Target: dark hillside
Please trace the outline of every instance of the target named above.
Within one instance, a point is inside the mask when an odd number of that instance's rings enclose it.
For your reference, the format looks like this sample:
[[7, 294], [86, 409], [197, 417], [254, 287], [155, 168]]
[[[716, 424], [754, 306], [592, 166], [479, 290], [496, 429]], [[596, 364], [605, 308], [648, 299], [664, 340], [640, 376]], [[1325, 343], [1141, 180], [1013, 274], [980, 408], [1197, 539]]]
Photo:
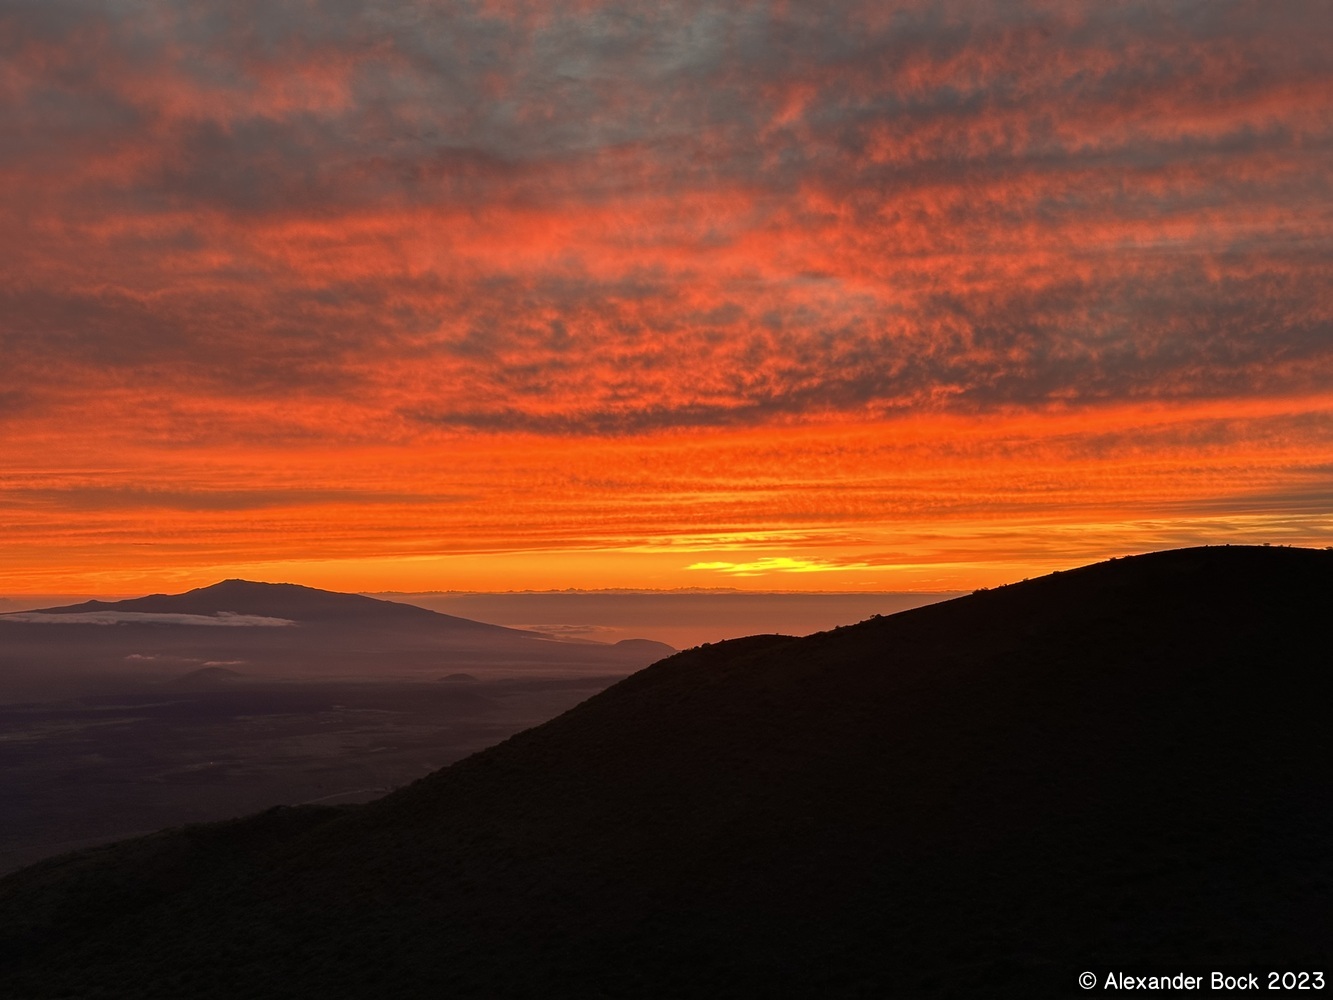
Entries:
[[800, 639], [765, 635], [698, 648], [656, 663], [552, 721], [357, 810], [284, 810], [236, 823], [186, 829], [48, 862], [0, 882], [0, 995], [19, 997], [465, 997], [1074, 996], [1080, 971], [1175, 972], [1187, 967], [1325, 968], [1333, 935], [1333, 793], [1327, 610], [1333, 597], [1333, 552], [1239, 547], [1184, 550], [1111, 561]]

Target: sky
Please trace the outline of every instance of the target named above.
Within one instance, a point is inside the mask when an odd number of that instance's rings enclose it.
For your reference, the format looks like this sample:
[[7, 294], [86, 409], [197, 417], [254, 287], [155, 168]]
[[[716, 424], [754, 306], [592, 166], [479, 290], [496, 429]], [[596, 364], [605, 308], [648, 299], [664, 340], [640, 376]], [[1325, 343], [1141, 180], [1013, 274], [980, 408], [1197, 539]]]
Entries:
[[236, 576], [353, 590], [737, 587], [768, 590], [948, 590], [990, 585], [1132, 552], [1209, 542], [1333, 545], [1333, 7], [1325, 0], [959, 0], [955, 2], [352, 2], [348, 0], [0, 0], [0, 593], [129, 593], [182, 589]]

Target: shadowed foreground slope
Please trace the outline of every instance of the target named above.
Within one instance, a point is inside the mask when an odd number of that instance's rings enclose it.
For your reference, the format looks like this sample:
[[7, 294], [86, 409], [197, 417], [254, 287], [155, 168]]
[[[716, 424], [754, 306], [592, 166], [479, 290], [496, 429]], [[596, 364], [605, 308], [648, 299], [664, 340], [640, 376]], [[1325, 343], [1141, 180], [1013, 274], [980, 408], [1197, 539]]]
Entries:
[[29, 997], [696, 996], [1070, 995], [1082, 969], [1174, 972], [1186, 964], [1289, 968], [1328, 958], [1333, 887], [1327, 611], [1333, 592], [1333, 552], [1213, 547], [1117, 560], [801, 639], [762, 635], [685, 652], [650, 667], [558, 718], [369, 805], [352, 810], [280, 809], [247, 820], [175, 831], [45, 863], [0, 881], [0, 995]]

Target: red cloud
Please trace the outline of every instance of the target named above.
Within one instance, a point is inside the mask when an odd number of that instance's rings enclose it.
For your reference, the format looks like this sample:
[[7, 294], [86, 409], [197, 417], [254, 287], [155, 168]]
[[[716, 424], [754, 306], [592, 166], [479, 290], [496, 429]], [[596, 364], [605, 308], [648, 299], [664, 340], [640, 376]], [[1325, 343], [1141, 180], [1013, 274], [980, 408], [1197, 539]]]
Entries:
[[[958, 446], [959, 428], [1030, 418], [1044, 423], [1017, 450], [983, 430], [976, 447], [1034, 483], [1084, 453], [1095, 471], [1131, 445], [1102, 435], [1107, 420], [1156, 426], [1161, 413], [1264, 412], [1215, 432], [1230, 460], [1208, 465], [1209, 489], [1235, 496], [1309, 495], [1302, 476], [1328, 458], [1324, 393], [1333, 375], [1333, 232], [1327, 150], [1333, 137], [1332, 64], [1318, 4], [852, 4], [814, 8], [688, 4], [631, 14], [615, 4], [489, 4], [472, 13], [412, 7], [346, 13], [335, 4], [145, 4], [96, 10], [54, 2], [10, 11], [0, 22], [0, 100], [7, 142], [0, 154], [0, 250], [8, 263], [0, 295], [0, 423], [34, 455], [79, 454], [91, 427], [126, 477], [171, 465], [142, 457], [222, 448], [257, 456], [227, 468], [269, 491], [268, 449], [312, 448], [319, 505], [332, 504], [339, 448], [424, 448], [482, 437], [521, 463], [552, 446], [620, 463], [596, 441], [668, 440], [671, 474], [690, 482], [691, 435], [772, 445], [783, 469], [822, 462], [834, 471], [809, 492], [699, 485], [709, 502], [671, 507], [663, 532], [729, 531], [828, 513], [833, 522], [874, 517], [892, 495], [912, 510], [962, 513], [996, 493], [987, 463], [938, 474], [930, 456]], [[782, 450], [801, 428], [838, 426], [914, 440], [866, 461], [915, 464], [941, 500], [843, 477], [844, 460]], [[527, 517], [555, 525], [541, 544], [587, 542], [592, 506], [565, 521], [532, 499], [496, 516], [448, 510], [426, 547], [471, 531], [495, 547]], [[1119, 505], [1121, 480], [1103, 469], [1058, 494], [1060, 509]], [[180, 501], [217, 519], [205, 528], [256, 552], [272, 538], [213, 502]], [[327, 543], [340, 553], [401, 536], [381, 511]], [[1191, 481], [1181, 503], [1208, 493], [1183, 471], [1194, 447], [1151, 433], [1154, 461]], [[490, 443], [466, 454], [465, 481], [517, 484], [484, 460]], [[1270, 408], [1295, 398], [1308, 420], [1274, 432]], [[457, 495], [390, 462], [413, 496]], [[105, 470], [91, 496], [139, 496]], [[921, 419], [945, 421], [947, 441], [901, 430]], [[725, 445], [706, 459], [763, 478]], [[317, 548], [316, 516], [282, 535]], [[44, 507], [24, 493], [25, 524], [41, 525]], [[842, 436], [826, 435], [811, 454], [843, 454]], [[195, 490], [188, 477], [163, 486], [180, 498]], [[1275, 476], [1257, 483], [1243, 468], [1252, 461]], [[405, 499], [400, 519], [432, 521]], [[779, 551], [725, 562], [806, 557]], [[628, 515], [617, 540], [646, 529]], [[125, 508], [107, 502], [110, 532]]]

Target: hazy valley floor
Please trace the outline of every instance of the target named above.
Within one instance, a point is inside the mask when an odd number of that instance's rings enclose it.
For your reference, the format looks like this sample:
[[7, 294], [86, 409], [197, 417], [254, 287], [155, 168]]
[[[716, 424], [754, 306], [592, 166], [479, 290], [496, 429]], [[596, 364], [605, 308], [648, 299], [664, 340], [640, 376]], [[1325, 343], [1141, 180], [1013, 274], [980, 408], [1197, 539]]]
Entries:
[[0, 800], [5, 806], [0, 832], [0, 874], [64, 851], [182, 824], [227, 819], [281, 804], [360, 802], [375, 798], [556, 715], [620, 679], [613, 675], [434, 682], [344, 682], [234, 683], [217, 690], [191, 691], [144, 685], [130, 691], [55, 702], [0, 705]]

